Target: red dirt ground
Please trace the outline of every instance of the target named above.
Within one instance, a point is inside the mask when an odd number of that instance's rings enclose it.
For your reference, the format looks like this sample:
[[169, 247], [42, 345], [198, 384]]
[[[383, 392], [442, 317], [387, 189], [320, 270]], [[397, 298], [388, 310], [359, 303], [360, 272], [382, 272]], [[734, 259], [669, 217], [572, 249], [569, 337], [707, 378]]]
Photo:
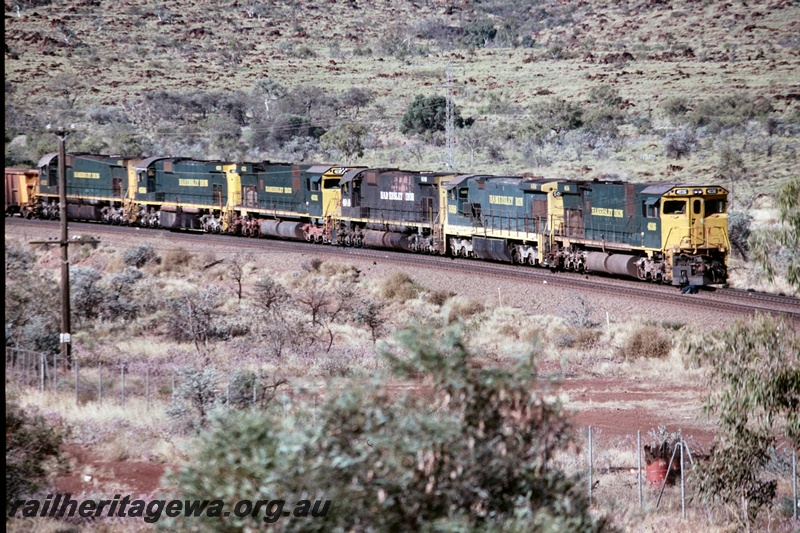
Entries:
[[[680, 429], [685, 437], [697, 447], [707, 449], [713, 439], [713, 426], [701, 412], [702, 389], [698, 387], [643, 383], [625, 378], [576, 378], [565, 380], [553, 388], [552, 392], [560, 394], [579, 434], [578, 442], [583, 445], [588, 425], [593, 426], [596, 445], [602, 442], [612, 445], [628, 445], [635, 442], [637, 429], [642, 432], [642, 442], [647, 442], [647, 432], [660, 425], [666, 425], [670, 432]], [[116, 494], [147, 495], [165, 490], [163, 476], [169, 465], [137, 461], [108, 462], [82, 446], [66, 445], [63, 451], [73, 465], [70, 474], [54, 479], [55, 488], [60, 492], [77, 496], [83, 494]], [[413, 389], [423, 394], [416, 386], [396, 384], [388, 387], [399, 393]]]
[[163, 487], [161, 481], [166, 469], [166, 465], [148, 462], [128, 461], [109, 462], [101, 459], [83, 447], [75, 445], [65, 445], [62, 449], [65, 456], [73, 465], [69, 475], [54, 478], [55, 487], [59, 493], [70, 493], [73, 497], [83, 494], [127, 494], [135, 497], [148, 495]]

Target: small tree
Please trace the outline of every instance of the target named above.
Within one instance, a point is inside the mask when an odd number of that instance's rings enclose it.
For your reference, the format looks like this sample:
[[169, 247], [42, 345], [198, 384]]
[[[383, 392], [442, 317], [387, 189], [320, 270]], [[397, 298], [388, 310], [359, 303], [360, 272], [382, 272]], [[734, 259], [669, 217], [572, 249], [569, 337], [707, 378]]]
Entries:
[[765, 229], [753, 234], [748, 241], [753, 254], [753, 260], [764, 268], [769, 281], [773, 281], [776, 274], [774, 259], [780, 249], [788, 255], [787, 274], [787, 279], [796, 289], [800, 291], [800, 176], [795, 175], [781, 189], [777, 197], [777, 201], [779, 209], [779, 226]]
[[355, 323], [364, 325], [368, 327], [374, 344], [377, 340], [383, 333], [387, 319], [383, 312], [385, 304], [381, 302], [377, 302], [371, 299], [361, 299], [355, 307], [353, 315], [353, 319]]
[[173, 428], [180, 432], [189, 431], [199, 431], [207, 426], [211, 412], [222, 403], [224, 396], [219, 389], [219, 383], [221, 376], [218, 370], [212, 366], [207, 366], [202, 369], [183, 369], [177, 378], [178, 386], [175, 391], [173, 402], [167, 410], [167, 415], [172, 419], [174, 424]]
[[523, 137], [529, 137], [535, 144], [540, 145], [554, 137], [559, 144], [567, 132], [580, 128], [583, 124], [583, 112], [578, 105], [561, 99], [552, 99], [547, 101], [534, 104], [530, 111], [533, 118], [523, 131]]
[[697, 144], [697, 138], [694, 128], [687, 124], [685, 124], [665, 136], [665, 150], [668, 157], [679, 159], [683, 157], [688, 156], [693, 152]]
[[[402, 118], [401, 129], [402, 134], [423, 134], [446, 130], [446, 120], [447, 98], [439, 95], [426, 96], [418, 94], [409, 105], [406, 112]], [[455, 126], [461, 128], [467, 125], [471, 125], [473, 121], [469, 118], [467, 122], [461, 117], [461, 109], [453, 103], [453, 118]]]
[[233, 256], [229, 261], [230, 267], [229, 271], [231, 278], [235, 281], [237, 289], [237, 297], [238, 301], [241, 301], [243, 288], [243, 282], [245, 275], [247, 266], [253, 259], [251, 254], [247, 253], [243, 254], [239, 253]]
[[256, 306], [268, 314], [279, 312], [281, 305], [288, 301], [290, 297], [288, 291], [278, 282], [271, 277], [265, 276], [256, 281], [254, 289], [254, 302]]
[[80, 319], [91, 319], [100, 315], [101, 307], [106, 297], [106, 292], [102, 289], [101, 284], [102, 274], [96, 269], [89, 267], [70, 267], [70, 297], [72, 308], [76, 316]]
[[322, 148], [330, 153], [332, 157], [336, 157], [337, 154], [341, 154], [344, 158], [344, 163], [347, 164], [354, 155], [357, 159], [364, 155], [364, 150], [363, 141], [369, 131], [367, 127], [360, 124], [348, 124], [338, 125], [324, 134], [320, 139]]
[[188, 290], [168, 301], [168, 307], [167, 324], [170, 331], [177, 340], [192, 341], [198, 353], [203, 353], [208, 347], [208, 342], [215, 334], [215, 324], [219, 313], [218, 309], [222, 302], [222, 295], [220, 290], [213, 285], [201, 291]]
[[471, 22], [464, 27], [464, 42], [469, 46], [477, 48], [483, 48], [488, 46], [491, 41], [493, 41], [497, 33], [497, 30], [489, 19], [482, 19]]
[[747, 530], [761, 508], [770, 504], [775, 496], [776, 480], [766, 478], [766, 465], [778, 438], [788, 438], [795, 448], [800, 447], [800, 336], [792, 324], [785, 320], [759, 314], [755, 319], [739, 320], [726, 329], [708, 334], [687, 344], [693, 361], [705, 367], [710, 391], [705, 406], [707, 413], [717, 415], [719, 431], [708, 463], [700, 466], [700, 489], [706, 498], [723, 502], [741, 521]]

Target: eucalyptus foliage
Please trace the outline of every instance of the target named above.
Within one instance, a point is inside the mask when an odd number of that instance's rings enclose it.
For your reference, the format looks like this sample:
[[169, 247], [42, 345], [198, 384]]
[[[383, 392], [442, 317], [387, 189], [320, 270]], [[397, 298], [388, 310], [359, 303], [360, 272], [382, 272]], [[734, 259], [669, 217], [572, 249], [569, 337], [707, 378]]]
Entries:
[[751, 235], [749, 239], [749, 244], [752, 251], [752, 259], [764, 269], [769, 281], [773, 281], [776, 275], [775, 257], [779, 255], [786, 255], [786, 274], [788, 280], [796, 289], [800, 290], [800, 176], [795, 175], [781, 189], [777, 196], [777, 200], [779, 211], [779, 225], [767, 228]]
[[787, 441], [796, 448], [800, 447], [800, 336], [791, 322], [762, 315], [750, 320], [738, 320], [728, 328], [710, 333], [688, 344], [689, 352], [695, 361], [705, 367], [710, 391], [705, 406], [707, 413], [717, 416], [719, 429], [709, 462], [700, 465], [700, 490], [708, 499], [720, 501], [736, 511], [745, 526], [756, 517], [760, 508], [772, 504], [778, 482], [767, 475], [766, 468], [772, 450], [782, 441]]
[[[291, 509], [300, 500], [331, 500], [331, 508], [324, 518], [282, 518], [282, 531], [602, 531], [610, 528], [604, 519], [592, 518], [580, 479], [566, 474], [553, 465], [553, 457], [570, 446], [569, 427], [558, 404], [541, 396], [533, 382], [535, 372], [527, 360], [512, 368], [481, 367], [465, 347], [456, 328], [438, 337], [428, 330], [407, 331], [399, 336], [401, 348], [385, 354], [395, 377], [414, 377], [424, 380], [420, 392], [402, 397], [381, 382], [368, 387], [331, 385], [326, 393], [328, 399], [311, 418], [310, 406], [294, 418], [284, 420], [261, 413], [240, 413], [216, 421], [211, 431], [202, 435], [195, 456], [172, 478], [180, 498], [208, 498], [212, 493], [230, 505], [240, 499], [284, 500]], [[214, 529], [234, 531], [263, 524], [264, 516], [240, 518], [232, 516], [213, 519]], [[174, 526], [203, 529], [203, 520], [184, 521]]]

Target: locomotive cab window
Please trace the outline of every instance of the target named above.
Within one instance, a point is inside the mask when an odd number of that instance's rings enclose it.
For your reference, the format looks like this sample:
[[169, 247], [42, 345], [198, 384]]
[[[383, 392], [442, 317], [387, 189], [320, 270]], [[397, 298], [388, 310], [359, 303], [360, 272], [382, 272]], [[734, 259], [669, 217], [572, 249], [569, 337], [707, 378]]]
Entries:
[[692, 203], [693, 203], [693, 213], [697, 215], [701, 214], [702, 210], [702, 200], [698, 199], [694, 199]]
[[319, 191], [320, 189], [320, 183], [321, 182], [312, 180], [310, 183], [310, 190], [313, 191]]
[[659, 218], [659, 212], [660, 198], [651, 198], [642, 203], [642, 213], [643, 217], [648, 218]]
[[705, 211], [706, 216], [714, 214], [720, 214], [726, 212], [726, 201], [723, 199], [710, 199], [705, 202]]
[[680, 215], [686, 213], [686, 200], [665, 200], [663, 207], [663, 215]]

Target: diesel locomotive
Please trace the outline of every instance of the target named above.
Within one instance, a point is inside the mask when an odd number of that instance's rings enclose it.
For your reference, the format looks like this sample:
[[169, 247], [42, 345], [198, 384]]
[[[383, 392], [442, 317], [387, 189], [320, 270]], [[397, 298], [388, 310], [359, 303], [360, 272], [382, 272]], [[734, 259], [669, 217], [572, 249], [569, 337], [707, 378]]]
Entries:
[[[132, 158], [73, 153], [65, 157], [68, 218], [76, 220], [300, 240], [345, 246], [365, 246], [479, 259], [633, 278], [676, 285], [713, 285], [726, 283], [728, 250], [727, 192], [723, 187], [659, 183], [628, 183], [619, 181], [555, 179], [540, 177], [407, 171], [398, 169], [276, 163], [209, 161], [175, 157]], [[37, 172], [6, 172], [7, 210], [29, 217], [58, 218], [58, 154], [49, 154], [40, 160]], [[17, 192], [18, 201], [9, 207], [9, 187]]]

